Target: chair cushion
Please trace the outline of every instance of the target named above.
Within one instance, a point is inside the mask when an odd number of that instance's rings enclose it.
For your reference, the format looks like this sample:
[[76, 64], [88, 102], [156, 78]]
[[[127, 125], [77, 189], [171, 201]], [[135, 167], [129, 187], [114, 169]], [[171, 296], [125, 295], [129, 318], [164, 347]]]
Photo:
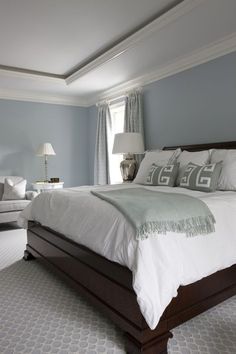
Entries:
[[0, 201], [1, 201], [3, 196], [4, 190], [4, 183], [6, 178], [10, 179], [13, 183], [14, 184], [19, 182], [23, 180], [23, 178], [19, 176], [0, 176]]
[[6, 178], [5, 180], [4, 187], [4, 193], [2, 199], [3, 200], [20, 200], [25, 199], [26, 183], [27, 183], [26, 180], [22, 180], [17, 182], [13, 182], [10, 178]]
[[0, 213], [15, 211], [20, 211], [24, 209], [30, 202], [29, 200], [13, 200], [9, 201], [0, 201]]

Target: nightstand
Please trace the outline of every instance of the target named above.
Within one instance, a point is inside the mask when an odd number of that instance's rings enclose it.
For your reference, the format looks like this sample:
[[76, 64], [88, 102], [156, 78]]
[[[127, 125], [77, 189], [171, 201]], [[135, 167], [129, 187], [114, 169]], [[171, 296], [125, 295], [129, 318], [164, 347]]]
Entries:
[[43, 182], [36, 182], [32, 184], [33, 189], [37, 191], [39, 193], [44, 192], [50, 190], [62, 189], [63, 188], [64, 182], [51, 183]]

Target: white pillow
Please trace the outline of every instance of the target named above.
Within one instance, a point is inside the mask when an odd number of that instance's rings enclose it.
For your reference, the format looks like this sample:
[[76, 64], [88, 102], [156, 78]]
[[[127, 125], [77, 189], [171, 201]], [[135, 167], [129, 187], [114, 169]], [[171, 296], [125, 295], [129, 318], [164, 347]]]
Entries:
[[28, 182], [25, 180], [21, 180], [21, 181], [14, 184], [12, 180], [7, 178], [6, 177], [4, 184], [4, 191], [3, 195], [2, 200], [16, 200], [25, 199], [26, 183]]
[[133, 183], [143, 184], [146, 183], [146, 179], [151, 166], [154, 163], [158, 165], [158, 166], [162, 166], [173, 163], [181, 152], [181, 149], [177, 149], [175, 150], [161, 150], [147, 151], [141, 163], [138, 171]]
[[218, 188], [216, 189], [225, 190], [236, 190], [236, 150], [220, 149], [213, 149], [211, 155], [211, 162], [213, 163], [221, 161], [223, 161], [223, 164], [220, 176], [219, 177], [218, 184]]
[[181, 178], [182, 178], [184, 173], [187, 166], [190, 162], [195, 164], [198, 165], [204, 165], [210, 162], [210, 150], [206, 150], [194, 152], [190, 152], [185, 150], [181, 152], [176, 161], [180, 163], [179, 171], [176, 184], [179, 185], [180, 183]]

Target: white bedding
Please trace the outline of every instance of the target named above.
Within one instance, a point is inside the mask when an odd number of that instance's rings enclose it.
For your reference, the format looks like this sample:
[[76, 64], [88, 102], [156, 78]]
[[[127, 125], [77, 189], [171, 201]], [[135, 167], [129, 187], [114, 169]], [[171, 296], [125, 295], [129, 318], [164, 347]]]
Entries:
[[[133, 272], [133, 285], [141, 311], [151, 329], [156, 327], [163, 312], [173, 297], [177, 296], [177, 290], [180, 285], [186, 285], [194, 282], [217, 271], [228, 267], [236, 263], [236, 192], [224, 192], [206, 193], [179, 188], [161, 187], [145, 187], [146, 189], [167, 192], [182, 193], [198, 197], [206, 203], [216, 218], [216, 232], [208, 235], [185, 238], [185, 235], [170, 233], [166, 235], [158, 235], [145, 240], [136, 240], [133, 228], [118, 210], [113, 206], [90, 193], [91, 187], [81, 187], [42, 193], [22, 212], [19, 221], [22, 226], [27, 227], [27, 220], [34, 220], [61, 233], [107, 258], [128, 267]], [[93, 187], [93, 189], [101, 190], [138, 187], [134, 183], [129, 185], [125, 184], [100, 187]]]

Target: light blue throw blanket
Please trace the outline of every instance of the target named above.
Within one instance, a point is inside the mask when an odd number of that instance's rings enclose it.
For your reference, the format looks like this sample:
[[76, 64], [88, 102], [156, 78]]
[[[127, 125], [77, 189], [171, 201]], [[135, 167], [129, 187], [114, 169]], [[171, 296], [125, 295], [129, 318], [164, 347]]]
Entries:
[[214, 225], [215, 221], [214, 217], [208, 207], [204, 202], [197, 198], [182, 194], [159, 192], [153, 191], [143, 188], [129, 188], [109, 191], [91, 191], [92, 194], [114, 205], [126, 218], [133, 226], [136, 232], [136, 239], [146, 239], [149, 235], [158, 233], [165, 234], [169, 232], [183, 233], [187, 236], [191, 236], [207, 234], [215, 231]]

